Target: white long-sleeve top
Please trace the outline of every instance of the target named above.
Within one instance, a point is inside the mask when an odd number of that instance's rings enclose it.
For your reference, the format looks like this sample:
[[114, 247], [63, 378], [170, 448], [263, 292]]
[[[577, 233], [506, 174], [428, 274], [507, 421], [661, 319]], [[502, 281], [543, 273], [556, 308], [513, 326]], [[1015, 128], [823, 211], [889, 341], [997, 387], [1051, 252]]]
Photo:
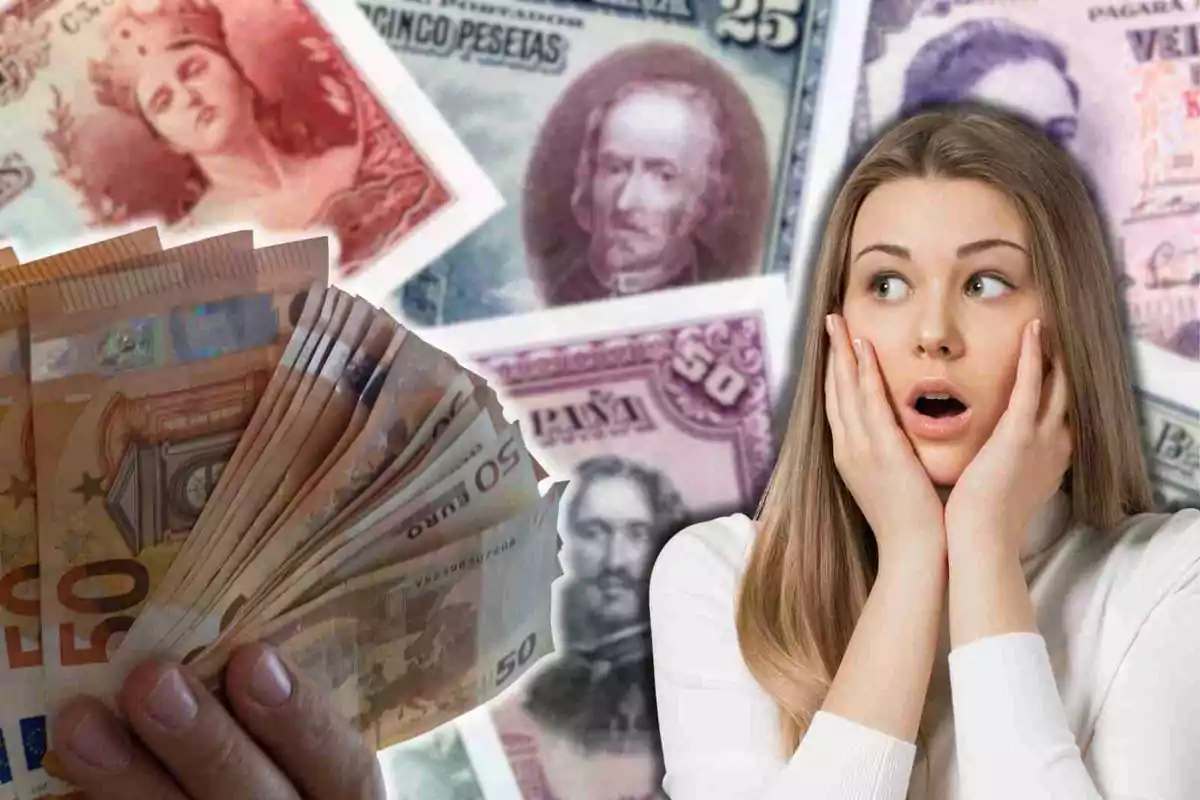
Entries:
[[1130, 519], [1117, 535], [1105, 536], [1083, 526], [1067, 526], [1068, 501], [1061, 492], [1037, 513], [1022, 549], [1022, 561], [1041, 632], [990, 636], [950, 651], [946, 611], [923, 719], [930, 733], [927, 751], [914, 769], [916, 745], [821, 710], [793, 755], [784, 754], [777, 705], [748, 672], [740, 652], [735, 627], [736, 590], [756, 531], [753, 520], [738, 514], [690, 526], [668, 541], [655, 564], [649, 588], [655, 682], [666, 774], [662, 787], [672, 800], [1029, 800], [1200, 800], [1200, 512], [1190, 508], [1172, 515], [1145, 514]]

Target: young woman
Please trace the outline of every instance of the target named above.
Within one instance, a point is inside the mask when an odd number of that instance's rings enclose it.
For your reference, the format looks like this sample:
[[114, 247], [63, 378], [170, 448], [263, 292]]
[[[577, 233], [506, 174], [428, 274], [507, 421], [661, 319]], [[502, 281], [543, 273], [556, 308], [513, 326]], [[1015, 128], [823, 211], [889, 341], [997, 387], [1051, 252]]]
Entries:
[[832, 210], [810, 297], [799, 383], [782, 451], [755, 521], [738, 514], [691, 526], [668, 542], [651, 573], [651, 626], [666, 792], [673, 800], [958, 800], [1179, 800], [1200, 794], [1200, 511], [1153, 515], [1113, 282], [1098, 217], [1070, 159], [1037, 131], [985, 109], [958, 108], [917, 114], [888, 131], [850, 175]]

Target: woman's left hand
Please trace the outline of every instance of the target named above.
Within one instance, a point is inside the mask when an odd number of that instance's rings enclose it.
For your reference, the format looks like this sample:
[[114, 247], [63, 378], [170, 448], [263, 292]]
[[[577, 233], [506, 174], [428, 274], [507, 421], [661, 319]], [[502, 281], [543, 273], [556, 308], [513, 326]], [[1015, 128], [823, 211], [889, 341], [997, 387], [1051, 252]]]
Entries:
[[1033, 513], [1057, 491], [1072, 458], [1072, 436], [1067, 417], [1070, 390], [1060, 363], [1055, 359], [1049, 377], [1043, 378], [1043, 354], [1040, 339], [1040, 320], [1033, 320], [1023, 331], [1017, 374], [1008, 406], [990, 437], [960, 476], [945, 505], [945, 519], [949, 550], [956, 551], [983, 549], [1017, 558]]

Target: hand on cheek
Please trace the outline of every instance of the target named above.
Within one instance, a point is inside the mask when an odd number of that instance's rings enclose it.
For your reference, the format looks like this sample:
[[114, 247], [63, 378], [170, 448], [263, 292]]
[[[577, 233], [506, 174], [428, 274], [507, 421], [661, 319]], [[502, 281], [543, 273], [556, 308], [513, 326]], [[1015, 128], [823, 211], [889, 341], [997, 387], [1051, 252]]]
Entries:
[[1072, 438], [1067, 419], [1069, 393], [1061, 363], [1054, 359], [1046, 376], [1040, 336], [1040, 320], [1033, 320], [1023, 332], [1016, 377], [1007, 408], [988, 439], [963, 472], [946, 502], [945, 517], [949, 549], [984, 549], [1004, 555], [1017, 556], [1035, 510], [1057, 491], [1071, 460]]
[[826, 416], [830, 428], [834, 462], [840, 476], [874, 533], [882, 565], [898, 561], [945, 562], [945, 534], [942, 522], [942, 506], [933, 485], [898, 423], [888, 402], [886, 389], [872, 343], [866, 340], [853, 340], [843, 318], [834, 313], [825, 318], [831, 347], [825, 377]]

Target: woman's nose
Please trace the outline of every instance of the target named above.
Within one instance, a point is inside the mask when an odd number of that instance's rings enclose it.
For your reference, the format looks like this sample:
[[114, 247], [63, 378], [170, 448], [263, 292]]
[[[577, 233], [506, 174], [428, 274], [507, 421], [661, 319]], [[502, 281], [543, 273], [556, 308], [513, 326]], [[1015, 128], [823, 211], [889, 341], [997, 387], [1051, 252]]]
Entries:
[[935, 303], [925, 310], [918, 321], [918, 329], [916, 335], [916, 353], [921, 356], [944, 359], [961, 357], [964, 348], [963, 342], [949, 310], [941, 303]]

